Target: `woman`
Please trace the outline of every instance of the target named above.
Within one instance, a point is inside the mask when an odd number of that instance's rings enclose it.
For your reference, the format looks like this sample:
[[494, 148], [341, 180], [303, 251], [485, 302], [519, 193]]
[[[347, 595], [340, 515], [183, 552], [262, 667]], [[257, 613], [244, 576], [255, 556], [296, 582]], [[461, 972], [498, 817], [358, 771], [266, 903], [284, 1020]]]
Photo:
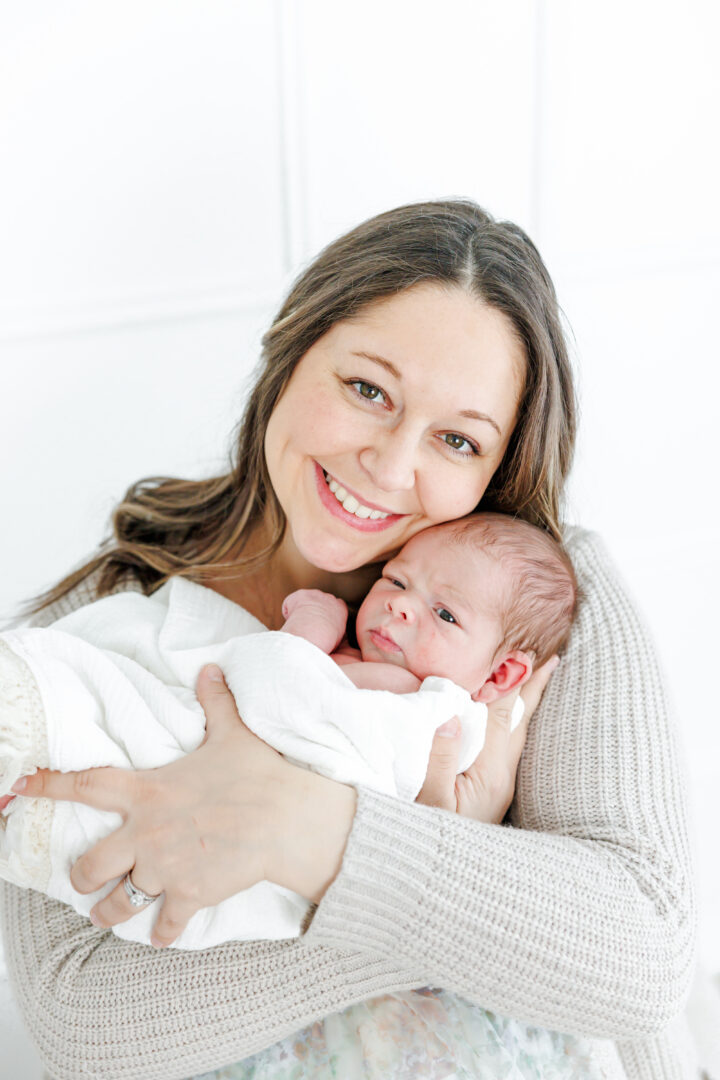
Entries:
[[[157, 946], [172, 942], [194, 912], [266, 877], [298, 892], [319, 905], [300, 941], [233, 944], [192, 955], [128, 945], [103, 930], [133, 913], [122, 882], [95, 909], [96, 928], [36, 894], [6, 889], [5, 934], [19, 1000], [54, 1077], [183, 1077], [241, 1059], [354, 1002], [428, 983], [535, 1025], [597, 1038], [590, 1050], [616, 1076], [678, 1076], [679, 1049], [666, 1029], [680, 1009], [690, 974], [694, 924], [681, 784], [653, 652], [595, 539], [580, 532], [569, 543], [586, 597], [571, 644], [545, 695], [536, 723], [509, 736], [506, 712], [492, 712], [485, 750], [474, 767], [455, 783], [456, 738], [438, 736], [420, 804], [409, 806], [296, 769], [243, 728], [223, 683], [205, 673], [197, 686], [208, 720], [208, 740], [194, 755], [146, 775], [104, 769], [74, 777], [40, 773], [26, 783], [25, 794], [79, 799], [122, 814], [123, 826], [75, 864], [72, 882], [85, 893], [126, 872], [146, 894], [166, 893], [154, 927]], [[184, 573], [239, 602], [271, 627], [278, 625], [282, 597], [296, 587], [321, 587], [355, 604], [377, 574], [377, 564], [417, 530], [482, 507], [517, 513], [555, 533], [574, 437], [573, 391], [552, 283], [533, 245], [517, 227], [496, 223], [471, 203], [441, 202], [401, 208], [373, 219], [327, 248], [299, 279], [264, 340], [265, 364], [241, 426], [237, 464], [228, 476], [204, 482], [152, 481], [135, 486], [115, 513], [115, 541], [46, 597], [41, 621], [118, 587], [152, 589], [171, 574]], [[349, 492], [342, 507], [326, 485], [334, 477]], [[548, 672], [528, 695], [531, 713]], [[517, 786], [508, 827], [499, 827]]]

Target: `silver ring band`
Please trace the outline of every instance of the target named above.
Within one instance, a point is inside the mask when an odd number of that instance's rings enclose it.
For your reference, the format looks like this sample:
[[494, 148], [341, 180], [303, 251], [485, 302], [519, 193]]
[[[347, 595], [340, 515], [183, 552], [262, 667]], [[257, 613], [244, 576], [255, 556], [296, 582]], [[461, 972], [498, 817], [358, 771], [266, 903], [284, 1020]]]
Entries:
[[138, 908], [142, 907], [158, 899], [161, 894], [153, 895], [148, 894], [135, 886], [130, 877], [130, 872], [128, 872], [123, 879], [123, 884], [132, 906]]

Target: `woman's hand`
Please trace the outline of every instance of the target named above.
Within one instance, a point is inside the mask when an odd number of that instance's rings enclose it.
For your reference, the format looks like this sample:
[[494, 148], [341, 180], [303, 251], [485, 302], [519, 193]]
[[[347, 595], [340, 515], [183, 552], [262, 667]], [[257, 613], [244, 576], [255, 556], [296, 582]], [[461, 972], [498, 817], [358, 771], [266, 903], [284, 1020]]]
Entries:
[[511, 732], [511, 715], [518, 691], [489, 704], [485, 745], [474, 763], [462, 774], [457, 774], [460, 745], [461, 727], [456, 719], [443, 726], [448, 732], [437, 732], [434, 739], [426, 779], [415, 802], [443, 808], [488, 823], [501, 823], [512, 801], [518, 765], [527, 735], [529, 723], [550, 677], [559, 662], [558, 657], [553, 657], [537, 670], [522, 688], [521, 696], [525, 705], [524, 716], [515, 729]]
[[[108, 767], [73, 773], [40, 771], [27, 779], [22, 795], [79, 802], [121, 814], [124, 824], [76, 861], [71, 872], [72, 885], [82, 894], [92, 893], [111, 880], [132, 871], [132, 883], [149, 894], [163, 893], [151, 941], [157, 946], [169, 945], [180, 935], [193, 914], [263, 880], [273, 881], [317, 902], [338, 872], [355, 809], [355, 790], [290, 764], [244, 725], [218, 668], [211, 666], [202, 670], [195, 690], [206, 715], [206, 739], [197, 750], [162, 768], [134, 771]], [[92, 909], [91, 917], [98, 926], [108, 927], [127, 920], [135, 913], [121, 882]]]

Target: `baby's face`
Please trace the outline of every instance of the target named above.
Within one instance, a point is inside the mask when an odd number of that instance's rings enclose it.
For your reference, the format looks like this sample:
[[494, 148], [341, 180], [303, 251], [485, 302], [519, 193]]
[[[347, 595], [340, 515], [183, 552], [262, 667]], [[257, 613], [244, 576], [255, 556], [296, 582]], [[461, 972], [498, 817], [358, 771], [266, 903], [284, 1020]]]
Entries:
[[391, 663], [404, 667], [421, 679], [433, 675], [449, 678], [473, 694], [477, 693], [492, 671], [492, 662], [502, 639], [499, 616], [504, 574], [497, 561], [478, 548], [452, 542], [447, 525], [418, 534], [407, 543], [396, 557], [385, 565], [382, 578], [372, 587], [359, 610], [356, 623], [358, 644], [364, 660]]

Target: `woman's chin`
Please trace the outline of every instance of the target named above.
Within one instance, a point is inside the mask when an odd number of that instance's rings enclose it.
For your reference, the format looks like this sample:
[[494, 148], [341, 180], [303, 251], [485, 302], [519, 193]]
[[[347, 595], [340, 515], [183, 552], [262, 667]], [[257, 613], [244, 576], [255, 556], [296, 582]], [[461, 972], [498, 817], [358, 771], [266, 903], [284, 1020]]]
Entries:
[[394, 549], [397, 545], [388, 546], [377, 544], [345, 544], [324, 540], [320, 542], [295, 542], [298, 552], [306, 562], [317, 569], [328, 573], [343, 574], [357, 570], [369, 563], [385, 560], [387, 552]]

